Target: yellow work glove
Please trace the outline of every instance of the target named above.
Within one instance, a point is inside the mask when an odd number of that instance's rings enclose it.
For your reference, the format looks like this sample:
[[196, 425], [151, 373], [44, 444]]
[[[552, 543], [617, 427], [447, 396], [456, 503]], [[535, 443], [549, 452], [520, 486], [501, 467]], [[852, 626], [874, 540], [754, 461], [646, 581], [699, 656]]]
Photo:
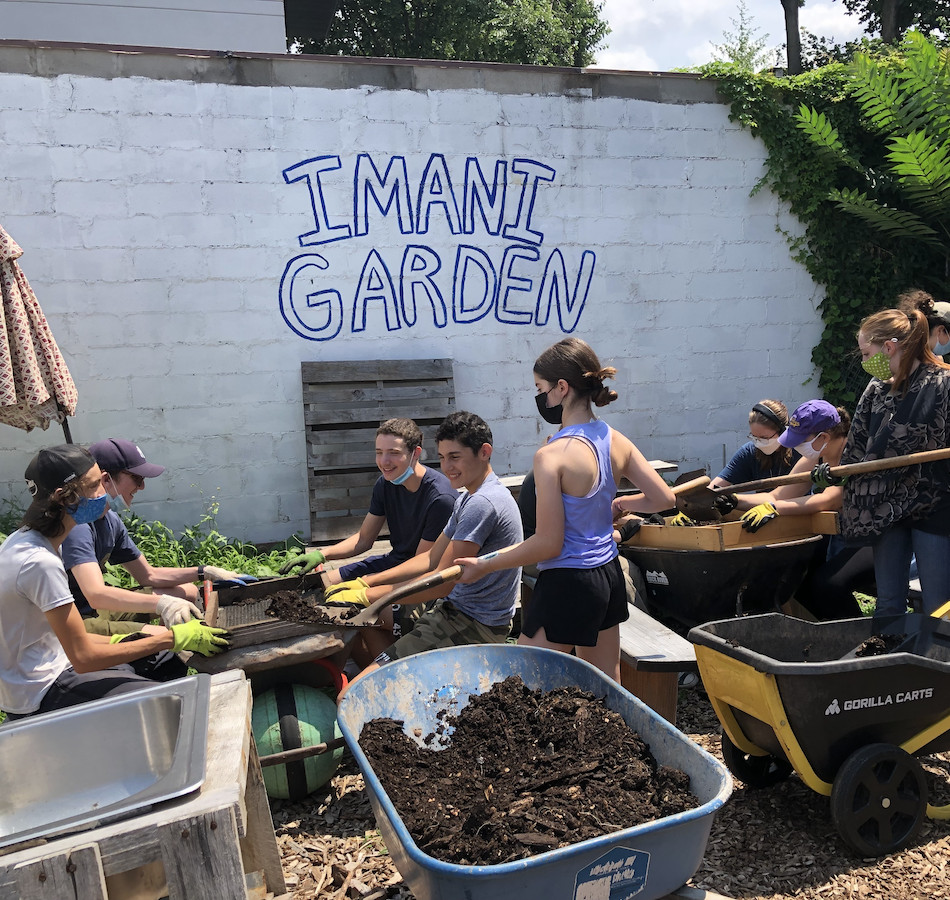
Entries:
[[684, 513], [681, 512], [671, 518], [668, 524], [672, 526], [696, 526], [696, 522]]
[[229, 635], [226, 630], [209, 626], [201, 620], [191, 619], [190, 621], [170, 627], [174, 637], [173, 652], [178, 653], [184, 651], [196, 652], [207, 657], [226, 650], [229, 645], [224, 636]]
[[753, 507], [741, 516], [740, 520], [744, 529], [751, 533], [755, 533], [766, 524], [777, 517], [779, 514], [772, 503], [766, 502]]
[[365, 591], [369, 586], [363, 578], [359, 577], [348, 581], [343, 581], [335, 585], [328, 587], [325, 591], [324, 598], [328, 599], [332, 597], [336, 594], [344, 591], [357, 590]]
[[340, 606], [344, 607], [351, 606], [367, 607], [370, 602], [367, 596], [367, 587], [359, 588], [348, 588], [341, 590], [337, 590], [329, 597], [325, 597], [328, 606]]

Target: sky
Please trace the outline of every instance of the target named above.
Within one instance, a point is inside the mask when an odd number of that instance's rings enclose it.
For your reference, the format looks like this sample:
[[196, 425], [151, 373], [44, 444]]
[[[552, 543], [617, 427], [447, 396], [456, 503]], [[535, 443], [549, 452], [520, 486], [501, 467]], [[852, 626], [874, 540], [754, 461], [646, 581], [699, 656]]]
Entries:
[[[724, 44], [724, 32], [735, 32], [738, 19], [738, 0], [604, 0], [602, 14], [612, 29], [606, 40], [607, 47], [597, 53], [595, 66], [602, 68], [649, 71], [665, 71], [704, 64], [716, 58], [712, 44]], [[849, 16], [841, 0], [807, 0], [799, 12], [801, 27], [839, 43], [852, 39], [863, 33], [857, 17]], [[785, 44], [784, 12], [780, 0], [746, 0], [746, 9], [755, 37], [760, 38], [767, 36], [767, 48], [775, 48]]]

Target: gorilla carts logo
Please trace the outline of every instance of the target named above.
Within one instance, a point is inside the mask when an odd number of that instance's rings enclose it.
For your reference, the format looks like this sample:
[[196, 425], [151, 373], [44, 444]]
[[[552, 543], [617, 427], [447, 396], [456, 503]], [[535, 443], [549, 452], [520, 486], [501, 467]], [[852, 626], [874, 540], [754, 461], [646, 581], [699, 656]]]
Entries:
[[836, 697], [825, 710], [825, 716], [834, 715], [843, 712], [856, 711], [864, 709], [873, 709], [890, 705], [910, 703], [931, 699], [934, 693], [933, 687], [905, 691], [899, 691], [893, 694], [853, 698], [844, 700], [840, 706]]

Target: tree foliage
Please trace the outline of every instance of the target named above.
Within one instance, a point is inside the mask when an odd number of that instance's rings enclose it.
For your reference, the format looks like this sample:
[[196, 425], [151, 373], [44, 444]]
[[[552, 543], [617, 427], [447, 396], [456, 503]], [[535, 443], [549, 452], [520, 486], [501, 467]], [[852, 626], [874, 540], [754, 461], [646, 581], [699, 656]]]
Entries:
[[[731, 117], [747, 126], [768, 148], [767, 170], [755, 190], [769, 189], [786, 202], [803, 227], [801, 234], [786, 234], [793, 255], [825, 290], [819, 306], [825, 329], [811, 356], [820, 371], [819, 385], [825, 398], [850, 407], [867, 381], [855, 349], [855, 332], [862, 317], [893, 303], [900, 292], [916, 286], [946, 298], [945, 253], [931, 242], [886, 230], [832, 198], [835, 190], [857, 210], [860, 193], [879, 199], [878, 186], [892, 207], [901, 182], [894, 172], [887, 137], [865, 113], [856, 92], [852, 69], [839, 63], [792, 78], [776, 78], [769, 74], [757, 75], [718, 63], [704, 68], [705, 76], [717, 78], [719, 91], [731, 101]], [[798, 127], [803, 106], [809, 111], [809, 129]], [[808, 131], [821, 135], [821, 141], [813, 140]]]
[[796, 123], [826, 160], [840, 171], [841, 183], [829, 192], [829, 197], [840, 209], [866, 222], [873, 229], [898, 240], [925, 244], [944, 255], [944, 277], [950, 257], [950, 51], [937, 48], [918, 32], [909, 32], [903, 42], [904, 55], [883, 61], [859, 52], [849, 70], [849, 88], [876, 140], [874, 167], [859, 158], [859, 148], [848, 148], [829, 119], [813, 107], [800, 106]]
[[723, 43], [712, 45], [717, 57], [720, 61], [733, 64], [743, 71], [754, 72], [772, 64], [774, 60], [773, 53], [767, 50], [769, 34], [758, 35], [760, 29], [756, 27], [744, 0], [739, 0], [737, 8], [738, 18], [730, 18], [735, 31], [723, 31]]
[[868, 34], [878, 34], [887, 43], [896, 43], [911, 28], [927, 33], [940, 29], [945, 29], [950, 13], [950, 0], [842, 0], [849, 12], [858, 16]]
[[377, 0], [371, 4], [361, 0], [343, 0], [324, 40], [299, 38], [297, 48], [302, 52], [354, 56], [436, 59], [583, 67], [591, 64], [609, 29], [601, 14], [603, 0]]

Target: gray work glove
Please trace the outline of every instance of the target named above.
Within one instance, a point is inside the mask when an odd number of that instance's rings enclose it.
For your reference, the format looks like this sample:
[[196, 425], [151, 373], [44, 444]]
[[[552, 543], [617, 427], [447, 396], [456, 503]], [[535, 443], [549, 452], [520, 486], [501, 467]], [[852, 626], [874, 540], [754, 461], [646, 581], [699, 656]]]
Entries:
[[185, 599], [167, 595], [157, 596], [156, 611], [162, 620], [163, 625], [167, 628], [184, 623], [194, 618], [200, 619], [203, 615], [200, 609], [193, 603]]

